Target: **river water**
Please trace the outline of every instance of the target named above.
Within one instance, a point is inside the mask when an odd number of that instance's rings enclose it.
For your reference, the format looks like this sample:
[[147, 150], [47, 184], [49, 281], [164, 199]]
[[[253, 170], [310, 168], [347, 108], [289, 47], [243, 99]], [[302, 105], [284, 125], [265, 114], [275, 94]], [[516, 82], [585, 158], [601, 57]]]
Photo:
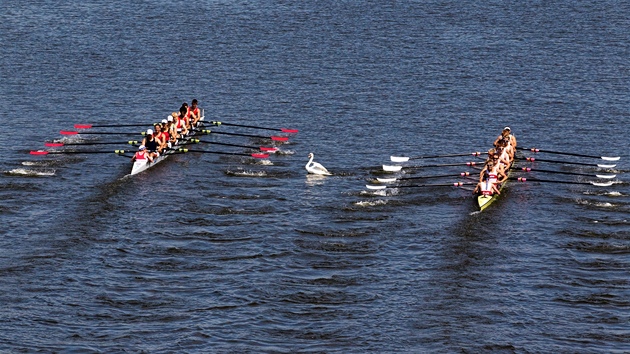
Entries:
[[[0, 352], [139, 352], [418, 353], [422, 352], [591, 353], [630, 352], [630, 256], [628, 159], [629, 155], [630, 4], [618, 1], [447, 2], [439, 1], [219, 1], [38, 0], [0, 3], [0, 106], [3, 124], [0, 187]], [[609, 173], [618, 173], [613, 186], [514, 182], [507, 185], [497, 203], [477, 214], [470, 190], [455, 188], [402, 188], [373, 191], [364, 187], [382, 176], [390, 155], [417, 156], [485, 151], [507, 124], [523, 147], [623, 157]], [[149, 171], [129, 178], [129, 160], [112, 154], [33, 156], [29, 154], [77, 123], [112, 124], [157, 121], [197, 97], [207, 120], [301, 130], [280, 147], [282, 152], [262, 161], [238, 156], [192, 153], [173, 156]], [[593, 167], [535, 162], [521, 166], [567, 172], [596, 173]], [[327, 178], [308, 176], [304, 168], [309, 151], [334, 174]], [[212, 135], [205, 140], [248, 145], [270, 145], [266, 139]], [[406, 176], [426, 176], [477, 170], [462, 166], [409, 171]], [[573, 182], [597, 180], [588, 176], [530, 173], [526, 176]], [[604, 161], [539, 153], [537, 158], [593, 163]], [[80, 141], [126, 141], [129, 137], [82, 135]], [[274, 134], [268, 131], [221, 126], [220, 131], [253, 134]], [[421, 164], [465, 162], [473, 157], [416, 161]], [[241, 153], [249, 149], [211, 145], [201, 149]], [[87, 151], [126, 147], [106, 145], [81, 147]], [[456, 177], [426, 183], [456, 182]], [[137, 132], [131, 128], [104, 131]]]

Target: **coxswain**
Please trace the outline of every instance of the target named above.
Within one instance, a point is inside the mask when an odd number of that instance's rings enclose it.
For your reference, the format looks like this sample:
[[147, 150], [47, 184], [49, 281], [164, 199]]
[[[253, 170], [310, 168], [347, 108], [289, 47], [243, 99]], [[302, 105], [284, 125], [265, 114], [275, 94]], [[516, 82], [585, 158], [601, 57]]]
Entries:
[[191, 106], [189, 110], [189, 113], [192, 127], [196, 127], [198, 123], [201, 118], [201, 112], [198, 106], [198, 102], [196, 98], [191, 101]]
[[515, 149], [517, 145], [516, 140], [516, 138], [511, 134], [511, 130], [510, 127], [506, 126], [502, 131], [501, 135], [499, 135], [493, 144], [494, 146], [498, 146], [499, 141], [504, 139], [508, 140], [510, 145]]
[[151, 157], [149, 153], [147, 153], [146, 148], [144, 145], [140, 145], [138, 150], [134, 155], [132, 158], [132, 162], [139, 161], [146, 161], [153, 162], [153, 158]]
[[148, 129], [146, 132], [146, 135], [141, 144], [145, 146], [148, 153], [151, 158], [151, 160], [154, 158], [159, 156], [158, 149], [158, 143], [154, 137], [154, 133], [152, 129]]

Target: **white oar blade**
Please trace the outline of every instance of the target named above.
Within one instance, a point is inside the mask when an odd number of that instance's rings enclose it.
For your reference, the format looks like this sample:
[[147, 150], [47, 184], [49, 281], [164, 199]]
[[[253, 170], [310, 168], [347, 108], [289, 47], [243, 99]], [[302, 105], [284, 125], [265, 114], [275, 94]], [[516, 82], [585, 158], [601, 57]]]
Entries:
[[378, 181], [382, 183], [391, 183], [396, 181], [398, 179], [394, 178], [377, 178]]
[[405, 162], [409, 161], [410, 158], [408, 157], [402, 157], [394, 156], [390, 156], [391, 161], [394, 162]]
[[616, 161], [620, 160], [620, 157], [603, 157], [605, 156], [601, 157], [603, 160], [610, 161]]
[[384, 186], [368, 185], [365, 186], [369, 189], [376, 190], [382, 190], [387, 188], [388, 187]]
[[612, 174], [614, 175], [596, 175], [596, 177], [604, 179], [611, 179], [616, 177], [616, 175]]
[[594, 182], [590, 182], [595, 186], [599, 186], [604, 187], [610, 186], [614, 183], [611, 181], [607, 182], [601, 183]]
[[403, 166], [395, 166], [387, 165], [383, 165], [383, 169], [384, 171], [393, 172], [397, 172], [401, 171], [402, 167]]
[[613, 168], [617, 165], [616, 164], [610, 165], [598, 164], [598, 167], [603, 168]]

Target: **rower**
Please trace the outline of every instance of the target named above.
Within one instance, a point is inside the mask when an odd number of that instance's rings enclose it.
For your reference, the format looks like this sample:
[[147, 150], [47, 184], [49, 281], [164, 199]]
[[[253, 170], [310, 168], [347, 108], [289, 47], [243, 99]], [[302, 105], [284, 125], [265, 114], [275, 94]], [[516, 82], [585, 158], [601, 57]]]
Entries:
[[154, 133], [152, 129], [148, 129], [146, 133], [146, 135], [141, 144], [145, 146], [148, 153], [151, 158], [152, 161], [154, 158], [159, 156], [158, 147], [158, 143], [154, 137]]
[[163, 138], [165, 138], [162, 131], [162, 127], [161, 123], [155, 123], [154, 126], [154, 138], [158, 145], [157, 150], [160, 153], [164, 152], [162, 151], [167, 148], [167, 141]]
[[472, 194], [479, 194], [487, 196], [495, 194], [499, 195], [501, 193], [497, 187], [497, 183], [490, 178], [491, 174], [486, 171], [483, 174], [481, 179]]
[[170, 132], [170, 125], [167, 119], [163, 119], [165, 120], [162, 120], [162, 125], [161, 138], [167, 148], [171, 148], [170, 135], [169, 130]]
[[139, 161], [145, 161], [153, 162], [153, 158], [151, 157], [149, 153], [147, 153], [146, 148], [144, 145], [140, 145], [138, 150], [134, 155], [132, 158], [132, 162]]
[[191, 123], [192, 127], [196, 127], [198, 122], [201, 118], [201, 113], [199, 108], [197, 99], [193, 99], [191, 103], [191, 106], [189, 110], [191, 121]]
[[[188, 134], [188, 130], [187, 126], [188, 126], [186, 118], [187, 110], [187, 108], [182, 106], [179, 113], [175, 119], [175, 128], [178, 134], [178, 138], [181, 138], [180, 134], [181, 135], [186, 135]], [[175, 111], [174, 114], [178, 114]]]
[[191, 129], [191, 123], [190, 114], [190, 110], [188, 105], [187, 102], [183, 102], [183, 103], [179, 110], [180, 111], [180, 115], [183, 114], [186, 123], [186, 127], [189, 129]]

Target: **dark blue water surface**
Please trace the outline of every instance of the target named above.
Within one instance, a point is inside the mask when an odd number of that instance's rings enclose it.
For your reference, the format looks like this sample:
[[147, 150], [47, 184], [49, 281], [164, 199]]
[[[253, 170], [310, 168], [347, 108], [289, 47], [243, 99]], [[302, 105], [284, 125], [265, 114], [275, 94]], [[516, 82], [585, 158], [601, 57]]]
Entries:
[[[0, 2], [0, 110], [3, 122], [0, 197], [0, 352], [276, 352], [285, 353], [440, 352], [593, 353], [630, 352], [630, 189], [627, 176], [630, 147], [630, 4], [622, 1], [456, 1], [114, 1], [37, 0]], [[239, 156], [192, 153], [173, 156], [149, 171], [129, 178], [129, 159], [112, 154], [33, 156], [28, 153], [79, 123], [109, 124], [155, 122], [197, 97], [207, 119], [242, 124], [299, 129], [276, 155], [262, 161]], [[589, 166], [521, 162], [521, 166], [566, 172], [618, 174], [612, 187], [532, 182], [509, 184], [493, 206], [477, 214], [470, 191], [456, 188], [403, 188], [374, 191], [364, 187], [378, 177], [391, 176], [381, 171], [391, 155], [422, 156], [487, 150], [504, 126], [510, 125], [521, 146], [622, 158], [614, 169], [602, 170]], [[323, 178], [308, 176], [304, 168], [309, 151], [335, 175]], [[211, 134], [205, 140], [246, 145], [272, 145], [264, 139]], [[477, 170], [461, 166], [406, 171], [407, 178]], [[596, 181], [595, 177], [530, 172], [526, 176], [571, 182]], [[125, 141], [134, 137], [83, 135], [63, 141]], [[601, 160], [540, 153], [537, 158], [603, 164]], [[245, 148], [210, 145], [198, 149], [240, 153], [254, 151]], [[473, 156], [412, 162], [416, 165], [470, 161]], [[263, 135], [274, 132], [222, 126], [219, 131]], [[74, 150], [114, 150], [126, 145], [82, 146]], [[417, 184], [459, 182], [455, 177], [413, 182]], [[136, 132], [146, 128], [99, 129], [103, 131]]]

